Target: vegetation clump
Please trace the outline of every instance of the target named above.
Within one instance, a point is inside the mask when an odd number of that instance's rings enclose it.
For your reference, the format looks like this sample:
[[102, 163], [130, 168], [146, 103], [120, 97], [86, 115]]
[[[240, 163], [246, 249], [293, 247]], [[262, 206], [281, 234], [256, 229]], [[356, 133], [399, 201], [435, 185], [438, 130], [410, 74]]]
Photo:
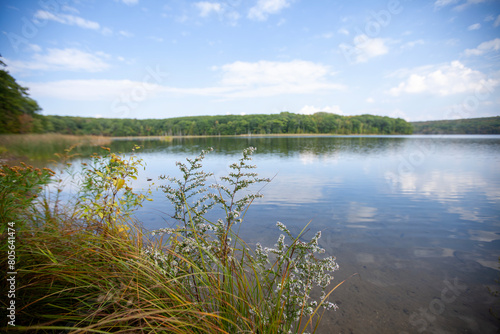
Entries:
[[[160, 188], [172, 205], [170, 217], [174, 223], [169, 227], [150, 232], [141, 228], [131, 213], [149, 197], [151, 189], [142, 194], [134, 190], [133, 183], [143, 163], [132, 154], [127, 157], [111, 153], [106, 147], [104, 156], [94, 155], [88, 163], [82, 163], [81, 173], [71, 180], [47, 170], [26, 169], [22, 172], [5, 166], [0, 181], [14, 183], [12, 192], [23, 193], [28, 200], [15, 202], [19, 209], [2, 216], [2, 226], [16, 224], [16, 265], [18, 285], [16, 289], [17, 319], [16, 328], [42, 333], [77, 332], [122, 333], [293, 333], [315, 332], [324, 310], [338, 308], [327, 299], [335, 288], [331, 289], [332, 275], [338, 268], [335, 258], [323, 256], [324, 251], [319, 245], [320, 231], [309, 241], [303, 240], [305, 229], [296, 237], [281, 223], [276, 224], [282, 233], [272, 249], [258, 244], [253, 251], [238, 235], [236, 227], [243, 223], [246, 211], [253, 201], [262, 195], [254, 188], [271, 180], [259, 177], [250, 163], [254, 148], [247, 148], [237, 162], [230, 165], [228, 174], [210, 185], [213, 174], [202, 171], [202, 163], [208, 151], [195, 158], [176, 163], [182, 176], [178, 178], [165, 176], [160, 177]], [[62, 199], [67, 180], [77, 184], [74, 196]], [[214, 222], [206, 219], [210, 210], [221, 216]], [[3, 206], [15, 200], [5, 196], [0, 198]], [[28, 180], [18, 190], [16, 177]], [[2, 258], [2, 272], [7, 273], [7, 262]], [[2, 252], [5, 244], [6, 233], [2, 230]], [[311, 297], [314, 290], [318, 291], [319, 298]], [[6, 307], [7, 300], [1, 300], [2, 307]]]

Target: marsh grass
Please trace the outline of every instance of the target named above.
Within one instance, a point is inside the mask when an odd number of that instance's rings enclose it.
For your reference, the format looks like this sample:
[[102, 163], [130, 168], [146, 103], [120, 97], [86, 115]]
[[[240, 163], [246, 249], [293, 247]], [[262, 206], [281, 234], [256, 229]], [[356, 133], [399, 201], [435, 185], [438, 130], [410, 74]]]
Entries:
[[189, 288], [177, 282], [177, 278], [169, 279], [162, 275], [160, 269], [142, 253], [143, 234], [139, 228], [135, 229], [133, 234], [124, 234], [117, 231], [109, 231], [106, 237], [87, 229], [62, 228], [55, 225], [53, 229], [38, 230], [34, 235], [27, 237], [31, 245], [22, 252], [25, 269], [21, 278], [24, 283], [19, 290], [19, 299], [23, 301], [24, 306], [19, 311], [18, 318], [22, 320], [37, 320], [36, 324], [24, 323], [27, 329], [45, 332], [64, 330], [75, 332], [127, 332], [210, 333], [218, 332], [214, 315], [207, 313], [201, 305], [195, 302]]
[[[176, 208], [172, 216], [178, 225], [150, 233], [129, 215], [148, 195], [134, 192], [130, 185], [142, 163], [132, 155], [127, 158], [111, 153], [107, 148], [103, 156], [94, 156], [92, 162], [83, 166], [81, 188], [73, 203], [56, 207], [43, 198], [36, 202], [25, 203], [24, 222], [17, 232], [17, 249], [18, 277], [16, 327], [6, 327], [10, 331], [27, 331], [39, 333], [293, 333], [315, 332], [325, 310], [337, 307], [327, 300], [336, 287], [330, 287], [331, 273], [338, 269], [333, 257], [320, 258], [314, 254], [325, 252], [318, 247], [319, 233], [309, 241], [303, 241], [307, 227], [297, 236], [293, 236], [283, 223], [277, 226], [285, 235], [280, 236], [274, 248], [264, 248], [259, 245], [252, 251], [232, 228], [243, 222], [244, 214], [255, 198], [262, 197], [258, 193], [235, 196], [250, 185], [269, 181], [259, 178], [248, 163], [253, 150], [247, 149], [240, 160], [230, 166], [231, 173], [214, 185], [205, 188], [205, 181], [213, 174], [200, 171], [203, 155], [177, 165], [185, 175], [180, 180], [164, 177], [171, 184], [162, 188]], [[204, 216], [213, 206], [220, 206], [226, 214], [216, 222], [207, 221]], [[323, 292], [319, 300], [309, 297], [313, 288]], [[45, 182], [32, 183], [31, 188], [37, 191]], [[6, 260], [1, 259], [2, 274], [7, 272]], [[16, 221], [21, 215], [13, 215], [8, 218]], [[6, 300], [1, 300], [2, 307], [6, 307]], [[5, 245], [5, 233], [1, 243]]]
[[37, 161], [47, 161], [55, 158], [54, 154], [63, 151], [69, 147], [75, 146], [74, 153], [79, 153], [87, 155], [91, 155], [92, 146], [98, 146], [109, 145], [111, 142], [111, 138], [98, 136], [78, 136], [59, 134], [10, 134], [8, 135], [0, 135], [0, 155], [7, 156], [11, 159], [25, 159]]

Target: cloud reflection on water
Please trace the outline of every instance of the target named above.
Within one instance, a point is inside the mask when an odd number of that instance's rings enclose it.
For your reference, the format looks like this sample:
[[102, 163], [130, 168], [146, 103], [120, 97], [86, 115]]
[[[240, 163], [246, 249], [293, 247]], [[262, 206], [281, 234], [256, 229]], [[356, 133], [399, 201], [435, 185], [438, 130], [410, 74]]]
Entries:
[[475, 206], [471, 198], [476, 198], [485, 197], [489, 202], [498, 203], [500, 200], [500, 190], [496, 184], [489, 182], [487, 178], [480, 174], [475, 172], [467, 172], [459, 171], [453, 172], [448, 170], [444, 171], [435, 170], [425, 173], [412, 172], [397, 175], [389, 173], [385, 173], [385, 180], [395, 187], [394, 192], [409, 196], [415, 200], [421, 200], [426, 199], [438, 202], [445, 205], [449, 213], [458, 214], [462, 220], [481, 222], [485, 221], [492, 217], [482, 211], [481, 207]]

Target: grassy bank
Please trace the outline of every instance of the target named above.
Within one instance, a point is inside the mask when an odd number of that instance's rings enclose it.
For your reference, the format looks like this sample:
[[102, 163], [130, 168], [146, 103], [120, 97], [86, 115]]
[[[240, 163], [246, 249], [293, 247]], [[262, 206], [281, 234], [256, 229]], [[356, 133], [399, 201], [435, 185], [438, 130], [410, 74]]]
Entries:
[[[150, 232], [142, 229], [131, 213], [147, 199], [150, 192], [135, 192], [130, 184], [144, 164], [135, 155], [121, 156], [105, 150], [103, 155], [95, 155], [82, 168], [76, 193], [64, 202], [60, 198], [66, 176], [28, 166], [2, 167], [0, 202], [2, 226], [1, 252], [13, 251], [12, 259], [2, 258], [1, 265], [4, 281], [9, 278], [7, 273], [17, 271], [14, 295], [0, 301], [2, 307], [7, 308], [14, 301], [15, 311], [8, 320], [15, 322], [15, 327], [7, 325], [4, 329], [10, 331], [19, 330], [46, 333], [72, 332], [127, 333], [291, 333], [314, 332], [325, 310], [337, 308], [327, 300], [335, 288], [332, 284], [333, 274], [338, 268], [334, 257], [321, 255], [324, 251], [318, 246], [319, 232], [309, 241], [304, 241], [303, 232], [294, 237], [282, 223], [276, 224], [282, 233], [273, 248], [258, 245], [253, 251], [236, 233], [251, 203], [262, 195], [249, 191], [249, 186], [269, 182], [256, 174], [250, 164], [253, 148], [244, 150], [242, 158], [229, 166], [230, 173], [209, 187], [208, 182], [214, 175], [201, 170], [206, 153], [177, 164], [183, 176], [179, 178], [159, 177], [159, 188], [171, 203], [167, 217], [175, 225]], [[205, 214], [215, 208], [222, 214], [217, 221], [207, 221]], [[313, 291], [318, 291], [319, 298], [310, 297]], [[1, 292], [7, 296], [11, 290]]]
[[81, 153], [80, 147], [87, 147], [107, 145], [111, 144], [111, 138], [98, 136], [78, 136], [58, 134], [10, 134], [8, 135], [0, 135], [0, 159], [13, 161], [13, 163], [21, 161], [29, 162], [36, 161], [46, 161], [51, 159], [55, 159], [54, 153], [61, 152], [70, 147], [75, 146], [74, 153]]

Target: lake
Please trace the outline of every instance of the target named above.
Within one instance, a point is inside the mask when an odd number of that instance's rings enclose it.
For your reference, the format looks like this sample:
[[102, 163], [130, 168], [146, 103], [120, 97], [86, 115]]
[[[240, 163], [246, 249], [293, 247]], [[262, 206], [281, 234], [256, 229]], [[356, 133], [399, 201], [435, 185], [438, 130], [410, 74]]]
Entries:
[[[320, 243], [328, 255], [335, 255], [340, 268], [335, 277], [335, 283], [348, 279], [334, 293], [332, 299], [340, 306], [339, 310], [325, 314], [319, 333], [495, 333], [499, 323], [489, 312], [490, 306], [499, 311], [500, 297], [491, 296], [488, 287], [498, 290], [500, 245], [500, 136], [346, 136], [195, 138], [175, 139], [171, 142], [147, 140], [133, 142], [145, 146], [138, 154], [148, 165], [140, 177], [136, 187], [146, 187], [148, 177], [157, 180], [159, 175], [179, 176], [174, 162], [198, 155], [201, 150], [213, 147], [204, 164], [206, 171], [212, 171], [217, 178], [226, 174], [230, 163], [237, 161], [243, 149], [250, 146], [257, 148], [253, 161], [257, 166], [260, 176], [274, 179], [260, 191], [265, 197], [254, 202], [246, 216], [239, 235], [252, 246], [258, 241], [265, 246], [273, 246], [280, 233], [275, 224], [280, 220], [296, 234], [310, 221], [308, 237], [321, 229], [323, 233]], [[161, 192], [155, 192], [153, 202], [148, 202], [136, 215], [149, 230], [173, 225], [167, 214], [170, 207]], [[116, 141], [111, 146], [114, 151], [133, 146], [130, 142]]]

